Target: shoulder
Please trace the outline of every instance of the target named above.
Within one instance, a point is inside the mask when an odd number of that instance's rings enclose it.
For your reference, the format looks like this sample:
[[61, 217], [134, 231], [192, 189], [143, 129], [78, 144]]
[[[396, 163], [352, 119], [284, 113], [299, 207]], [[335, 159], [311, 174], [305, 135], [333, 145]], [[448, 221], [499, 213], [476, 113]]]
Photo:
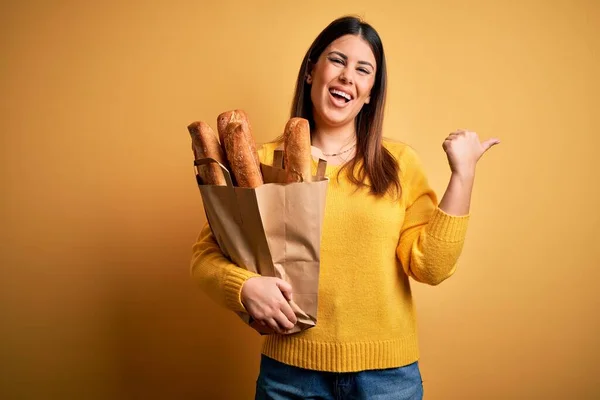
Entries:
[[383, 146], [388, 150], [398, 163], [401, 175], [406, 176], [406, 175], [422, 169], [421, 159], [415, 149], [406, 143], [386, 138], [383, 141]]
[[406, 195], [405, 199], [410, 204], [421, 194], [427, 192], [432, 192], [421, 160], [416, 150], [408, 144], [396, 141], [385, 139], [383, 145], [393, 156], [397, 160], [399, 168], [399, 177], [403, 195]]

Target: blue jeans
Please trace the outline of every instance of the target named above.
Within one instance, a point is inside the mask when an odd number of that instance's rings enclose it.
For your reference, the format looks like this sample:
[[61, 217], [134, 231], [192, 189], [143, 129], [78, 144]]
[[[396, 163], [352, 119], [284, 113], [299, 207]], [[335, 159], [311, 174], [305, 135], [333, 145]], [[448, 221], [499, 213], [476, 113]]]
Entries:
[[421, 400], [423, 396], [423, 386], [418, 361], [404, 367], [376, 370], [371, 370], [349, 373], [334, 373], [309, 370], [287, 365], [262, 355], [259, 376], [257, 382], [255, 400], [290, 400], [294, 399], [331, 400], [357, 400], [361, 399], [378, 400]]

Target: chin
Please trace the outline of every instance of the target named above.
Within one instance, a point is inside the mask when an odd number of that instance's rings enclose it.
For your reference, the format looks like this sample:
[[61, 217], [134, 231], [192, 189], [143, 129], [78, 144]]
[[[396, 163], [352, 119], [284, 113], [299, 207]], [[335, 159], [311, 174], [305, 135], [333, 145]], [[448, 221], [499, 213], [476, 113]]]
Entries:
[[328, 110], [321, 115], [323, 122], [330, 126], [334, 127], [338, 127], [346, 125], [354, 122], [355, 116], [353, 118], [352, 114], [346, 112], [342, 113]]
[[[313, 97], [313, 115], [318, 118], [320, 122], [330, 127], [340, 127], [353, 122], [353, 110], [349, 108], [338, 108], [330, 105], [327, 98], [323, 99], [324, 98], [314, 99]], [[329, 96], [329, 92], [327, 92], [327, 96]]]

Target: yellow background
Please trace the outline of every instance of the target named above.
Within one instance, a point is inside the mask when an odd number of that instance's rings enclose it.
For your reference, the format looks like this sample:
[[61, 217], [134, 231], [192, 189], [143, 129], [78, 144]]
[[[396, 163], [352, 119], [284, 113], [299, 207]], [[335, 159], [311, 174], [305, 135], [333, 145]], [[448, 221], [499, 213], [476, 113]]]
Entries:
[[414, 285], [419, 318], [426, 399], [590, 399], [599, 397], [600, 277], [599, 147], [600, 3], [596, 1], [381, 1], [297, 2], [187, 1], [84, 2], [60, 1], [1, 2], [0, 11], [1, 245], [0, 311], [1, 397], [8, 399], [251, 399], [258, 369], [260, 338], [232, 314], [214, 305], [193, 285], [188, 270], [191, 246], [204, 220], [199, 192], [195, 185], [187, 123], [202, 119], [214, 125], [219, 112], [238, 107], [248, 111], [257, 141], [264, 142], [279, 134], [286, 123], [297, 70], [310, 41], [334, 18], [350, 13], [365, 17], [382, 35], [389, 64], [389, 89], [385, 135], [411, 143], [421, 155], [432, 184], [441, 197], [450, 173], [441, 145], [446, 133], [459, 127], [476, 130], [482, 138], [497, 136], [503, 140], [480, 161], [473, 198], [471, 228], [457, 274], [437, 288]]

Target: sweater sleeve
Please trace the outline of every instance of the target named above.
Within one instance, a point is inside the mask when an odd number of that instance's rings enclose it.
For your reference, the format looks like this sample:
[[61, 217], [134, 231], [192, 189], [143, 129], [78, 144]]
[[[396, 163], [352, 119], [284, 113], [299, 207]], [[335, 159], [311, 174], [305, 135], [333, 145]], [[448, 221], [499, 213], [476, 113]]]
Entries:
[[405, 201], [400, 203], [405, 206], [405, 218], [401, 231], [399, 243], [397, 249], [397, 255], [406, 274], [420, 282], [432, 285], [437, 285], [454, 274], [462, 250], [468, 224], [469, 216], [453, 216], [446, 213], [437, 206], [437, 197], [429, 185], [420, 161], [413, 149], [407, 147], [400, 159], [400, 166], [402, 174], [402, 185]]
[[241, 300], [241, 289], [246, 280], [250, 278], [258, 275], [237, 266], [227, 259], [223, 254], [211, 231], [209, 224], [206, 223], [192, 249], [191, 274], [193, 278], [204, 292], [217, 303], [233, 311], [247, 312]]

